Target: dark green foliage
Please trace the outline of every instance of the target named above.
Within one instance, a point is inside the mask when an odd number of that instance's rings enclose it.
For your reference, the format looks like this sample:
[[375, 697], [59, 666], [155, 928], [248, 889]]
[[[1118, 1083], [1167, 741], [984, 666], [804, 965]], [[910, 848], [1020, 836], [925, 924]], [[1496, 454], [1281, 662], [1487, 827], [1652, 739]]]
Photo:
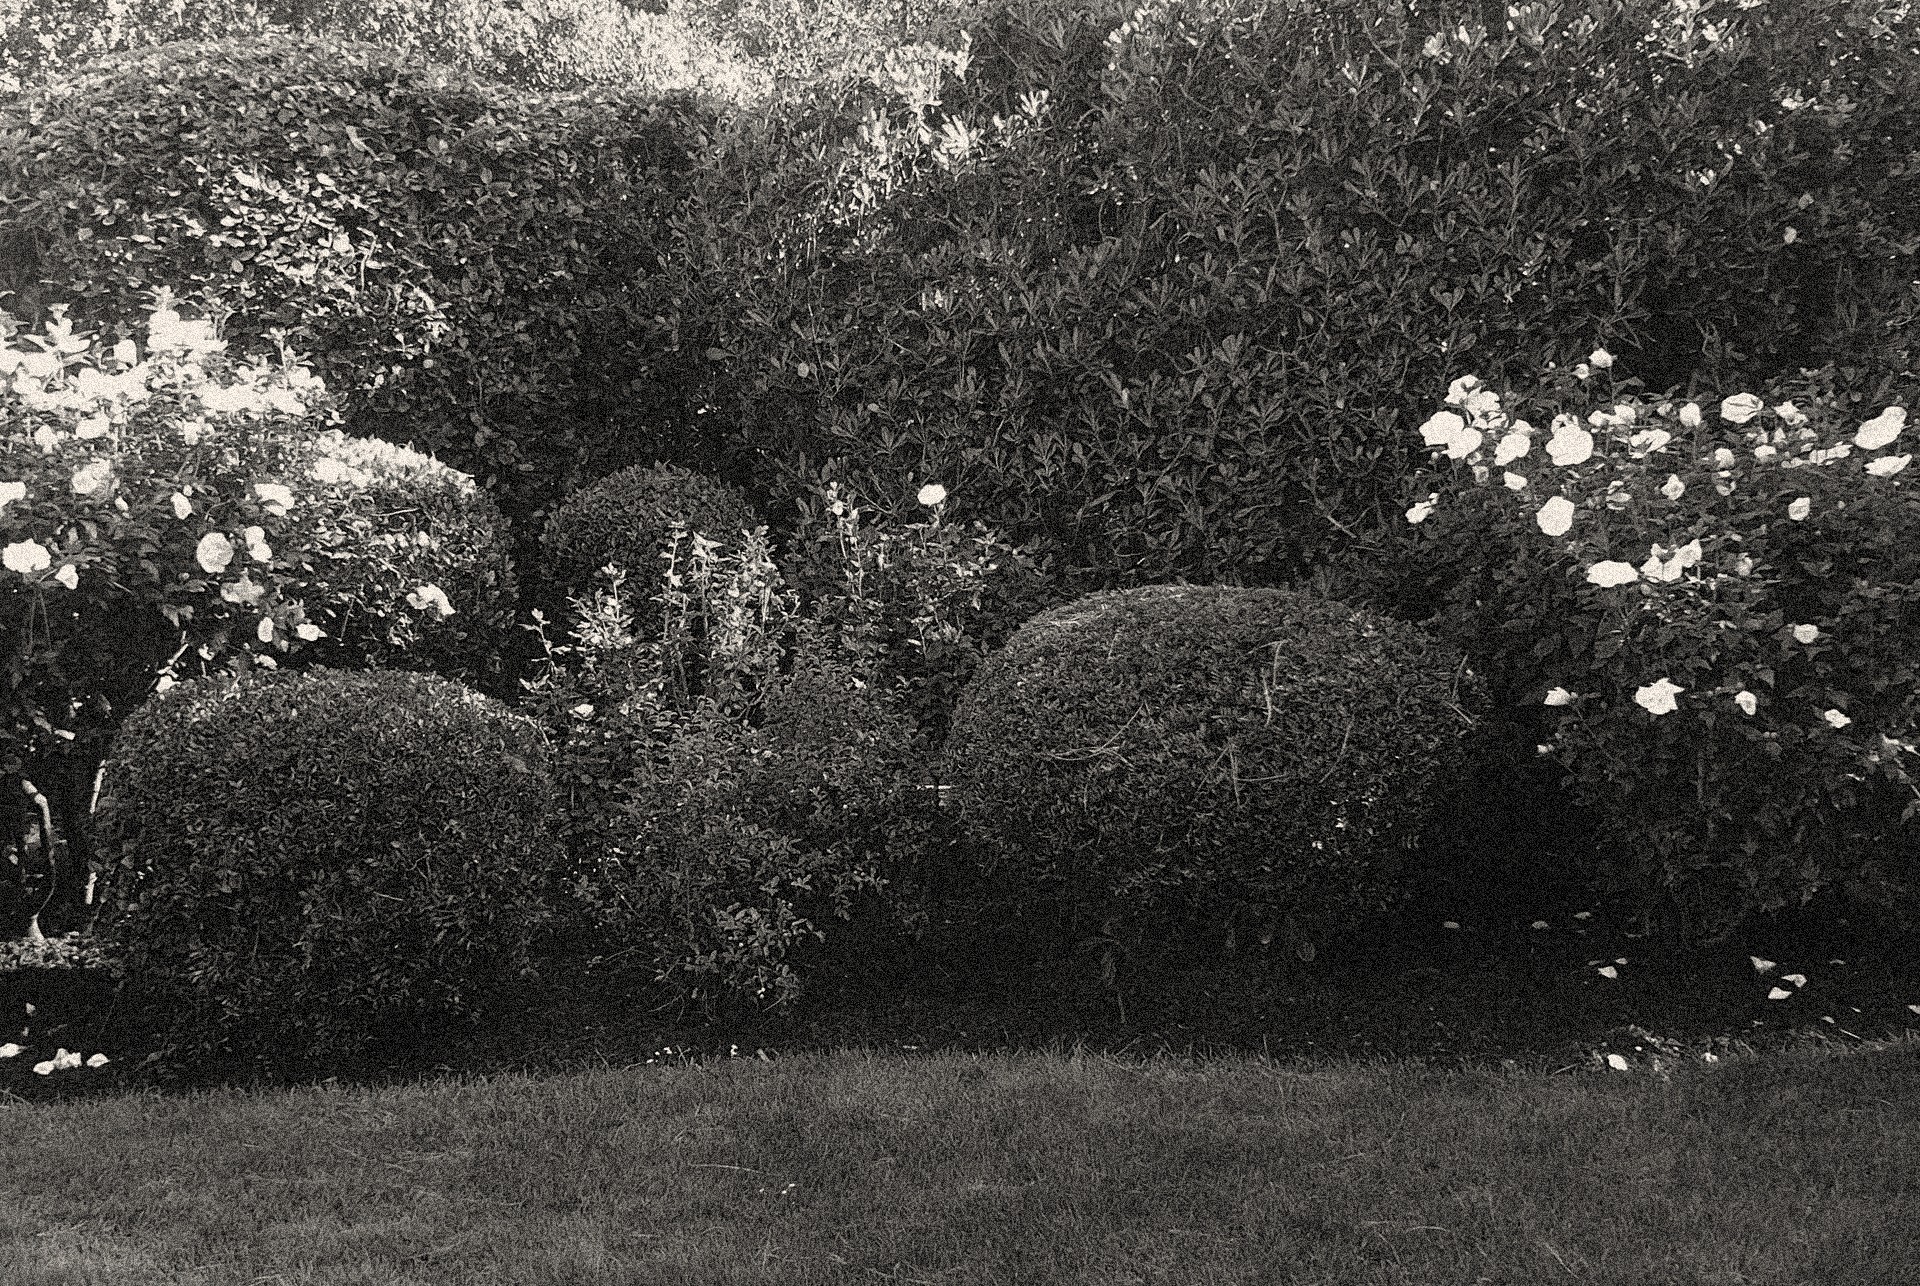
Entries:
[[554, 867], [548, 828], [553, 802], [538, 725], [445, 678], [407, 673], [320, 670], [185, 683], [142, 706], [122, 727], [107, 763], [96, 838], [104, 899], [97, 928], [135, 984], [172, 1011], [174, 1039], [185, 1054], [231, 1049], [274, 1061], [352, 1052], [411, 1021], [476, 1014], [487, 986], [528, 972], [530, 936], [548, 915], [543, 893]]
[[932, 810], [908, 719], [882, 692], [859, 681], [852, 665], [822, 641], [801, 647], [791, 671], [772, 680], [751, 721], [709, 702], [662, 723], [660, 740], [623, 785], [624, 815], [611, 829], [611, 841], [585, 871], [577, 889], [595, 928], [629, 951], [644, 949], [657, 979], [679, 998], [712, 1002], [727, 996], [777, 1008], [799, 996], [803, 983], [789, 957], [796, 945], [825, 939], [824, 918], [849, 919], [862, 894], [889, 890], [893, 910], [908, 923], [923, 917], [916, 878]]
[[[352, 473], [323, 517], [310, 558], [317, 585], [316, 598], [329, 637], [314, 644], [309, 654], [323, 664], [347, 668], [401, 668], [430, 671], [483, 686], [500, 675], [503, 649], [512, 641], [515, 623], [516, 585], [508, 527], [496, 503], [467, 476], [424, 455], [383, 442], [331, 434], [321, 437], [323, 455]], [[424, 584], [439, 587], [455, 609], [451, 616], [410, 604], [406, 598]]]
[[740, 534], [762, 524], [745, 495], [726, 483], [677, 465], [633, 465], [572, 494], [549, 518], [541, 541], [550, 574], [574, 588], [584, 588], [598, 569], [612, 563], [626, 567], [643, 597], [656, 591], [663, 574], [670, 527], [676, 521], [730, 549], [738, 545]]
[[1412, 627], [1297, 590], [1156, 586], [1097, 593], [1036, 616], [980, 668], [957, 707], [940, 775], [955, 788], [961, 821], [996, 852], [1013, 876], [1132, 920], [1156, 910], [1250, 904], [1295, 914], [1311, 939], [1394, 902], [1400, 891], [1399, 852], [1417, 838], [1482, 695], [1455, 655]]
[[1887, 369], [1909, 364], [1920, 175], [1905, 154], [1920, 125], [1920, 80], [1911, 19], [1874, 20], [1839, 0], [1714, 13], [1719, 40], [1681, 30], [1654, 0], [1537, 7], [1485, 40], [1477, 6], [1209, 4], [1136, 6], [1128, 0], [1067, 11], [1011, 5], [975, 28], [964, 78], [948, 75], [926, 115], [853, 88], [728, 128], [681, 216], [674, 326], [682, 381], [775, 473], [773, 509], [829, 478], [889, 517], [908, 507], [919, 479], [944, 480], [960, 518], [982, 516], [1015, 541], [1036, 537], [1083, 588], [1171, 580], [1284, 584], [1339, 553], [1375, 553], [1399, 515], [1392, 485], [1420, 460], [1416, 404], [1460, 374], [1577, 361], [1602, 342], [1657, 388], [1707, 370], [1724, 383], [1837, 355]]
[[686, 131], [694, 109], [622, 89], [543, 97], [480, 83], [373, 47], [308, 38], [270, 37], [175, 45], [119, 55], [0, 104], [0, 289], [18, 290], [31, 315], [52, 282], [82, 319], [129, 317], [156, 285], [233, 311], [224, 328], [237, 350], [262, 351], [265, 332], [280, 327], [341, 400], [347, 430], [428, 449], [501, 493], [508, 515], [522, 517], [578, 477], [655, 454], [673, 427], [650, 418], [624, 392], [650, 359], [634, 338], [636, 319], [664, 311], [650, 285], [660, 221], [688, 167]]

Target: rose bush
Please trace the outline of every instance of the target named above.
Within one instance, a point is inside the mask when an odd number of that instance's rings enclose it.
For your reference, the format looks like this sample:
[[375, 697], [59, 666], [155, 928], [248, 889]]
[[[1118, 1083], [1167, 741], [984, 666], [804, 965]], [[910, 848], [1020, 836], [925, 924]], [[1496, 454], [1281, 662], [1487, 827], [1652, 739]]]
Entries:
[[1433, 562], [1424, 590], [1446, 601], [1431, 623], [1493, 677], [1509, 703], [1530, 702], [1547, 718], [1540, 750], [1562, 763], [1575, 799], [1601, 813], [1616, 842], [1607, 875], [1617, 888], [1709, 935], [1835, 887], [1909, 921], [1920, 879], [1911, 824], [1920, 796], [1904, 761], [1913, 752], [1920, 607], [1920, 557], [1910, 541], [1920, 508], [1900, 443], [1907, 411], [1895, 403], [1859, 423], [1829, 369], [1702, 403], [1640, 394], [1639, 381], [1612, 379], [1605, 349], [1570, 370], [1547, 371], [1523, 420], [1510, 392], [1462, 376], [1420, 431], [1450, 468], [1416, 477], [1406, 518], [1414, 527], [1413, 556]]
[[7, 667], [0, 735], [0, 772], [28, 774], [53, 802], [63, 838], [83, 840], [95, 769], [120, 720], [152, 690], [187, 672], [276, 666], [322, 639], [337, 665], [399, 660], [427, 665], [444, 658], [455, 604], [438, 580], [454, 586], [471, 619], [491, 623], [512, 600], [497, 517], [435, 511], [479, 503], [444, 477], [392, 504], [410, 474], [374, 447], [318, 430], [333, 414], [324, 385], [283, 349], [279, 362], [233, 360], [209, 321], [183, 319], [164, 294], [145, 320], [146, 343], [78, 332], [58, 307], [42, 334], [22, 334], [11, 316], [0, 316], [0, 422], [5, 424], [0, 470], [0, 645]]

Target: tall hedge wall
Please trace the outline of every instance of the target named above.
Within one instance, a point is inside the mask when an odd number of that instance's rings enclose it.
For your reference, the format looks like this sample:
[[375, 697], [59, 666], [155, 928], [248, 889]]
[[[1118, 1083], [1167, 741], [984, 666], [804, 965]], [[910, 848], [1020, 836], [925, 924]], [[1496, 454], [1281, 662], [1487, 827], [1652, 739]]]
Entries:
[[520, 518], [583, 472], [603, 473], [635, 457], [664, 455], [672, 416], [628, 394], [649, 360], [635, 320], [662, 310], [654, 289], [660, 224], [688, 178], [694, 106], [614, 89], [545, 96], [514, 92], [368, 46], [272, 36], [174, 45], [114, 56], [0, 104], [0, 283], [32, 309], [46, 290], [71, 299], [80, 317], [133, 316], [159, 285], [232, 309], [224, 334], [240, 348], [264, 350], [263, 335], [278, 327], [341, 398], [348, 431], [426, 449], [500, 490], [509, 517]]
[[1703, 376], [1732, 382], [1833, 357], [1882, 370], [1912, 365], [1920, 171], [1909, 158], [1920, 117], [1914, 22], [1863, 0], [1719, 8], [1691, 19], [1658, 0], [1527, 5], [1490, 36], [1475, 3], [1116, 3], [1002, 7], [944, 72], [921, 110], [853, 92], [731, 127], [677, 219], [669, 338], [683, 360], [671, 377], [777, 479], [772, 515], [812, 477], [839, 477], [870, 505], [904, 508], [923, 479], [944, 482], [958, 512], [1046, 541], [1085, 588], [1177, 579], [1281, 584], [1332, 555], [1380, 549], [1399, 513], [1394, 484], [1421, 455], [1415, 425], [1453, 377], [1576, 362], [1602, 343], [1655, 389]]

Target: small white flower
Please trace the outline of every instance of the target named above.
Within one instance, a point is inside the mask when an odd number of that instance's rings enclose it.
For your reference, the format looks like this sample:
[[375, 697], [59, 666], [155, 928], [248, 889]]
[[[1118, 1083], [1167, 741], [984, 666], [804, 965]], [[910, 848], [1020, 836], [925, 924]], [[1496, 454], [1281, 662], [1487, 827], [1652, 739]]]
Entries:
[[1753, 419], [1764, 407], [1764, 402], [1758, 396], [1742, 393], [1727, 398], [1722, 401], [1719, 412], [1722, 419], [1732, 424], [1744, 424]]
[[35, 540], [9, 543], [0, 553], [0, 565], [22, 575], [30, 575], [44, 570], [51, 565], [50, 551]]
[[176, 519], [184, 520], [192, 515], [193, 511], [191, 502], [185, 494], [180, 492], [174, 492], [170, 499], [171, 506]]
[[221, 588], [221, 597], [223, 601], [233, 604], [251, 606], [260, 603], [266, 596], [266, 587], [253, 581], [247, 576], [243, 575], [238, 581], [223, 584]]
[[1853, 440], [1855, 445], [1864, 450], [1876, 450], [1889, 445], [1901, 434], [1907, 414], [1903, 407], [1892, 406], [1885, 409], [1873, 418], [1861, 424]]
[[1796, 228], [1792, 226], [1787, 226], [1784, 231], [1783, 238], [1783, 244], [1792, 244], [1797, 238], [1798, 234]]
[[44, 1076], [49, 1075], [56, 1069], [56, 1064], [54, 1060], [45, 1060], [34, 1065], [32, 1069], [34, 1073]]
[[196, 561], [205, 572], [216, 575], [224, 571], [233, 559], [235, 552], [233, 544], [224, 533], [216, 531], [205, 534], [198, 543], [196, 550]]
[[1793, 638], [1798, 642], [1804, 645], [1810, 645], [1818, 639], [1820, 631], [1816, 625], [1808, 624], [1800, 624], [1792, 627], [1791, 632]]
[[1755, 971], [1763, 975], [1770, 972], [1777, 967], [1777, 963], [1757, 956], [1750, 956], [1750, 961]]
[[1767, 997], [1768, 1001], [1783, 1001], [1791, 998], [1795, 992], [1777, 986], [1770, 989]]
[[71, 564], [63, 564], [54, 574], [54, 579], [69, 590], [77, 590], [79, 579], [79, 574], [77, 568]]
[[265, 533], [263, 528], [257, 525], [249, 525], [243, 529], [243, 538], [249, 557], [258, 562], [269, 562], [272, 557], [272, 550], [265, 540]]
[[1742, 554], [1735, 563], [1735, 574], [1744, 578], [1752, 573], [1754, 564], [1750, 555]]
[[271, 617], [262, 617], [256, 629], [256, 636], [261, 643], [271, 642], [274, 636], [274, 623]]
[[1603, 587], [1615, 587], [1636, 581], [1640, 574], [1628, 563], [1611, 560], [1596, 563], [1587, 569], [1586, 582]]
[[1757, 698], [1752, 692], [1744, 690], [1735, 695], [1733, 699], [1736, 706], [1742, 710], [1746, 715], [1751, 716], [1755, 714], [1757, 707]]
[[1614, 363], [1614, 358], [1605, 348], [1597, 348], [1589, 355], [1588, 362], [1592, 367], [1600, 369], [1609, 369]]
[[1675, 553], [1674, 557], [1680, 567], [1689, 568], [1698, 565], [1704, 556], [1703, 548], [1698, 538], [1694, 538], [1686, 545], [1679, 548]]
[[1576, 378], [1584, 382], [1591, 378], [1591, 370], [1588, 364], [1583, 362], [1578, 364], [1572, 368], [1572, 372]]
[[454, 609], [444, 592], [436, 585], [424, 584], [417, 587], [406, 596], [406, 602], [417, 610], [434, 609], [442, 618], [454, 614]]
[[1798, 427], [1804, 425], [1808, 422], [1808, 416], [1799, 410], [1793, 402], [1789, 401], [1777, 405], [1773, 408], [1775, 415], [1790, 427]]
[[316, 624], [309, 622], [304, 622], [295, 627], [295, 634], [302, 641], [311, 642], [325, 636], [325, 631]]
[[1656, 716], [1671, 712], [1677, 709], [1676, 695], [1686, 690], [1673, 684], [1669, 679], [1664, 677], [1652, 684], [1639, 687], [1634, 696], [1635, 703]]
[[1543, 704], [1552, 707], [1571, 705], [1575, 698], [1571, 692], [1564, 688], [1555, 686], [1547, 692]]
[[0, 509], [11, 503], [22, 500], [27, 496], [27, 489], [24, 483], [17, 481], [0, 482]]
[[70, 485], [75, 495], [93, 495], [106, 487], [111, 477], [112, 470], [111, 461], [104, 459], [99, 459], [91, 462], [77, 470], [71, 476]]
[[1526, 476], [1507, 471], [1502, 474], [1503, 484], [1507, 489], [1517, 491], [1523, 489], [1528, 485]]
[[946, 489], [941, 485], [936, 483], [923, 486], [918, 493], [918, 502], [922, 505], [931, 507], [939, 505], [944, 502], [947, 497]]
[[1671, 440], [1672, 436], [1668, 431], [1660, 429], [1648, 429], [1632, 434], [1629, 440], [1630, 451], [1635, 459], [1664, 450]]
[[1444, 400], [1449, 405], [1464, 405], [1472, 393], [1480, 389], [1483, 385], [1476, 375], [1465, 375], [1452, 381]]
[[97, 1053], [86, 1059], [86, 1066], [93, 1068], [98, 1068], [107, 1065], [110, 1060], [108, 1056], [103, 1053]]
[[1788, 508], [1788, 517], [1792, 520], [1798, 521], [1803, 520], [1810, 514], [1810, 498], [1802, 496], [1793, 501]]
[[1607, 965], [1596, 968], [1596, 971], [1599, 975], [1609, 979], [1617, 979], [1619, 975], [1616, 967], [1612, 965]]
[[1433, 447], [1446, 446], [1455, 435], [1463, 431], [1467, 425], [1462, 417], [1450, 411], [1441, 411], [1432, 415], [1420, 426], [1419, 431], [1426, 445]]
[[349, 475], [349, 468], [342, 462], [332, 457], [323, 456], [315, 462], [311, 468], [312, 476], [321, 483], [330, 485], [346, 481]]
[[112, 351], [115, 361], [122, 366], [132, 366], [138, 363], [138, 351], [135, 342], [130, 339], [123, 339], [116, 344]]
[[1516, 430], [1504, 435], [1497, 444], [1493, 463], [1497, 467], [1503, 467], [1527, 455], [1531, 445], [1531, 438], [1526, 432]]
[[1550, 928], [1549, 922], [1542, 920], [1537, 920], [1532, 922], [1530, 927], [1535, 931], [1546, 930]]
[[9, 1042], [5, 1044], [0, 1044], [0, 1059], [10, 1059], [16, 1057], [23, 1052], [23, 1047], [16, 1043]]
[[1566, 467], [1583, 463], [1592, 457], [1594, 446], [1592, 434], [1576, 424], [1563, 431], [1560, 420], [1556, 420], [1553, 433], [1547, 445], [1548, 456], [1556, 466]]
[[1852, 720], [1840, 710], [1831, 708], [1823, 712], [1822, 719], [1835, 729], [1841, 729], [1849, 726]]
[[1684, 495], [1686, 488], [1684, 482], [1675, 474], [1670, 473], [1669, 478], [1665, 484], [1660, 488], [1661, 494], [1671, 501], [1676, 501]]
[[1563, 496], [1555, 496], [1547, 501], [1536, 514], [1536, 521], [1539, 528], [1546, 535], [1557, 537], [1565, 534], [1571, 527], [1575, 512], [1573, 504]]
[[591, 718], [595, 712], [595, 707], [590, 703], [582, 703], [571, 708], [570, 713], [581, 718]]
[[1865, 472], [1876, 477], [1889, 477], [1902, 471], [1910, 463], [1911, 455], [1903, 454], [1896, 456], [1879, 457], [1865, 464]]
[[272, 483], [255, 483], [254, 488], [255, 493], [262, 501], [270, 506], [278, 506], [282, 512], [295, 506], [295, 499], [291, 489], [284, 485]]
[[1679, 410], [1679, 420], [1686, 428], [1698, 428], [1702, 422], [1702, 412], [1697, 403], [1689, 402]]
[[1405, 512], [1406, 520], [1411, 524], [1418, 524], [1424, 521], [1429, 517], [1436, 507], [1438, 497], [1437, 493], [1431, 493], [1427, 500], [1417, 503]]
[[1754, 448], [1753, 455], [1756, 460], [1765, 461], [1774, 458], [1778, 453], [1774, 446], [1767, 444], [1763, 444]]

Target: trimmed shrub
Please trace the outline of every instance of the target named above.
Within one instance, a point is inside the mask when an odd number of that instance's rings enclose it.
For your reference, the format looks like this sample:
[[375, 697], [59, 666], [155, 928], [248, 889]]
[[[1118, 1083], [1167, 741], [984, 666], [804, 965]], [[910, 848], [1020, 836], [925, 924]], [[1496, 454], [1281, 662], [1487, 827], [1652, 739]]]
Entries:
[[953, 786], [960, 818], [1020, 885], [1054, 891], [1063, 901], [1138, 925], [1164, 913], [1247, 904], [1295, 916], [1311, 941], [1398, 901], [1400, 851], [1417, 839], [1439, 788], [1442, 762], [1470, 727], [1482, 694], [1456, 654], [1409, 625], [1295, 590], [1156, 586], [1096, 593], [1034, 617], [982, 666], [960, 699], [943, 756], [941, 777]]
[[183, 683], [140, 708], [122, 727], [107, 762], [97, 826], [103, 900], [96, 930], [124, 962], [128, 976], [170, 1008], [174, 1039], [184, 1054], [253, 1050], [278, 1061], [351, 1053], [428, 1016], [475, 1016], [490, 986], [530, 973], [529, 943], [548, 913], [544, 896], [556, 864], [549, 830], [553, 801], [539, 725], [450, 680], [423, 674], [315, 670]]
[[601, 567], [614, 563], [626, 569], [635, 588], [651, 595], [664, 576], [663, 559], [675, 521], [717, 543], [722, 550], [738, 547], [742, 533], [762, 525], [746, 495], [725, 482], [676, 465], [656, 464], [623, 469], [571, 495], [549, 518], [541, 539], [549, 573], [575, 588], [584, 587]]
[[417, 452], [377, 440], [348, 437], [336, 430], [320, 435], [310, 475], [325, 491], [327, 503], [311, 539], [312, 594], [330, 635], [309, 650], [315, 661], [337, 668], [400, 668], [428, 670], [483, 687], [500, 679], [503, 653], [515, 638], [516, 582], [508, 527], [496, 504], [469, 476]]
[[1284, 585], [1339, 553], [1372, 551], [1398, 517], [1397, 484], [1417, 466], [1410, 391], [1444, 385], [1467, 362], [1490, 380], [1508, 363], [1577, 362], [1598, 338], [1659, 384], [1707, 371], [1724, 381], [1842, 356], [1885, 371], [1910, 367], [1920, 178], [1902, 143], [1920, 130], [1915, 18], [1849, 0], [1721, 9], [1691, 18], [1660, 0], [1525, 6], [1491, 33], [1469, 4], [1118, 3], [1004, 8], [978, 26], [927, 102], [849, 88], [724, 128], [683, 209], [669, 340], [682, 346], [677, 375], [769, 470], [770, 514], [828, 480], [886, 519], [907, 511], [922, 480], [942, 479], [973, 515], [1056, 556], [1062, 577], [1080, 589], [1169, 580]]
[[476, 476], [517, 520], [562, 494], [576, 477], [655, 455], [679, 430], [625, 394], [652, 357], [635, 319], [668, 311], [650, 286], [664, 217], [690, 165], [688, 130], [700, 113], [682, 99], [664, 103], [628, 89], [542, 97], [483, 83], [370, 46], [282, 36], [175, 45], [118, 55], [0, 104], [0, 284], [37, 310], [50, 289], [75, 292], [76, 319], [125, 317], [161, 281], [228, 316], [228, 339], [251, 350], [279, 329], [337, 395], [348, 432], [417, 446]]

